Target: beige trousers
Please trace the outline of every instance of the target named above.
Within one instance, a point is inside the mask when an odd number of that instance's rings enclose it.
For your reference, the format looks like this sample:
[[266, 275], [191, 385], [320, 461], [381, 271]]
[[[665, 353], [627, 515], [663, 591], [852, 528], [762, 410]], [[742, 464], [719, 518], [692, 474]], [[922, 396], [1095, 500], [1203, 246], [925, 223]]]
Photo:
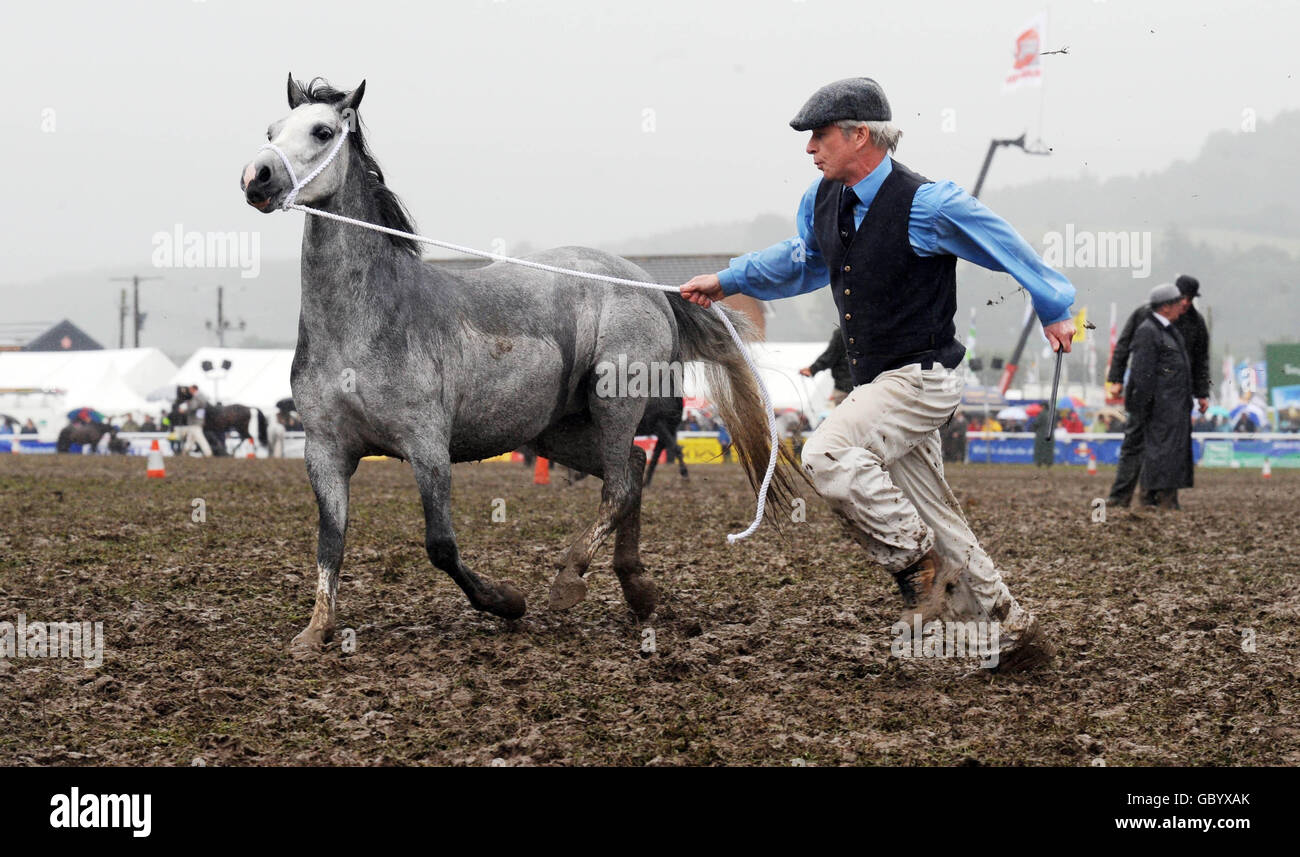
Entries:
[[183, 427], [185, 438], [181, 451], [181, 455], [188, 455], [196, 446], [204, 457], [212, 457], [213, 453], [203, 431], [203, 427], [198, 425], [187, 425]]
[[901, 571], [934, 547], [939, 562], [953, 572], [958, 584], [949, 598], [946, 620], [1000, 622], [1011, 634], [1003, 634], [1006, 642], [1032, 618], [1020, 608], [994, 565], [970, 529], [944, 475], [939, 429], [959, 407], [964, 382], [958, 374], [937, 365], [927, 371], [914, 364], [882, 373], [873, 382], [856, 387], [818, 428], [802, 449], [802, 463], [818, 491], [847, 524], [869, 558], [891, 572]]

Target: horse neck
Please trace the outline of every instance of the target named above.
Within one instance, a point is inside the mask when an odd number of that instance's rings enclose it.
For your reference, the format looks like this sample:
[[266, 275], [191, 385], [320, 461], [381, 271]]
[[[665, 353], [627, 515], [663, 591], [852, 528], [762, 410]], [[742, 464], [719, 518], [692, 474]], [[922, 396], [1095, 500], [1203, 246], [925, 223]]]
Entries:
[[[304, 229], [301, 270], [302, 286], [302, 321], [316, 331], [330, 331], [339, 336], [351, 336], [359, 328], [372, 330], [392, 313], [399, 295], [418, 278], [419, 259], [399, 249], [382, 233], [308, 214]], [[365, 166], [350, 148], [348, 170], [342, 188], [328, 199], [311, 204], [320, 209], [368, 223], [380, 224], [379, 208], [366, 184]]]

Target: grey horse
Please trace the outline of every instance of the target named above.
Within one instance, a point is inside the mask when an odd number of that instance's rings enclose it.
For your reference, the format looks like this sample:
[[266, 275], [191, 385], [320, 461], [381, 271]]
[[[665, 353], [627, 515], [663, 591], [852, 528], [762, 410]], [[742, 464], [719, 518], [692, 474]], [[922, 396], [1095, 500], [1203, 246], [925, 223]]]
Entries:
[[[453, 272], [422, 260], [415, 241], [309, 215], [305, 221], [301, 265], [301, 313], [290, 384], [306, 433], [306, 466], [319, 508], [316, 602], [309, 624], [290, 644], [295, 653], [318, 651], [332, 636], [348, 512], [350, 479], [363, 455], [382, 454], [405, 459], [412, 467], [424, 509], [426, 551], [433, 565], [449, 574], [476, 608], [510, 620], [525, 614], [525, 596], [509, 581], [494, 582], [468, 569], [458, 551], [450, 510], [451, 464], [479, 460], [526, 446], [551, 459], [604, 480], [598, 515], [562, 557], [549, 595], [552, 609], [568, 609], [585, 597], [584, 576], [596, 550], [611, 532], [615, 533], [614, 566], [628, 605], [639, 620], [653, 613], [658, 595], [639, 559], [639, 517], [644, 453], [632, 443], [646, 397], [600, 395], [594, 380], [598, 368], [625, 361], [702, 361], [711, 394], [731, 431], [752, 485], [757, 486], [770, 456], [766, 420], [757, 386], [741, 353], [715, 314], [665, 292], [614, 285], [499, 263], [476, 270]], [[297, 202], [409, 233], [415, 228], [367, 147], [357, 112], [366, 84], [344, 93], [318, 78], [305, 85], [289, 76], [289, 114], [271, 125], [267, 135], [303, 177], [325, 160], [344, 122], [350, 123], [338, 156], [300, 191]], [[264, 149], [245, 168], [240, 183], [247, 202], [264, 213], [277, 210], [295, 184], [279, 155]], [[622, 258], [587, 248], [566, 247], [533, 254], [530, 259], [571, 269], [648, 281], [648, 274]], [[774, 499], [791, 499], [799, 469], [784, 452], [772, 489]], [[732, 324], [752, 335], [742, 315], [731, 311]]]

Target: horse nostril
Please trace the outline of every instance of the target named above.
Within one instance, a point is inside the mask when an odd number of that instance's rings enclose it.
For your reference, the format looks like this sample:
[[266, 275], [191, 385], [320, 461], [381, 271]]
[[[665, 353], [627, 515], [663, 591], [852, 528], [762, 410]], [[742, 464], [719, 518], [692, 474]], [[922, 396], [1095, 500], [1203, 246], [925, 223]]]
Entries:
[[260, 182], [265, 182], [269, 181], [271, 174], [269, 167], [263, 165], [257, 172], [256, 180]]

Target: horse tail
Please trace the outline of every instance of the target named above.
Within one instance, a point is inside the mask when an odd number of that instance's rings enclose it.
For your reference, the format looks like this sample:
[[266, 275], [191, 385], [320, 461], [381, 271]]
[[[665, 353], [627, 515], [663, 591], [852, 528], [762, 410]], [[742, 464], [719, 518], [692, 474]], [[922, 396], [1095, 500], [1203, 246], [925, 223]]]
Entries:
[[258, 418], [258, 427], [257, 432], [258, 438], [263, 447], [268, 446], [267, 421], [264, 414], [260, 408], [253, 408]]
[[[700, 361], [710, 397], [732, 438], [732, 445], [754, 490], [759, 491], [769, 461], [771, 445], [767, 413], [757, 380], [751, 371], [745, 355], [736, 344], [723, 322], [712, 308], [706, 309], [675, 295], [669, 295], [668, 300], [678, 327], [683, 359]], [[797, 484], [808, 481], [798, 462], [785, 445], [780, 445], [777, 462], [767, 499], [788, 507], [799, 495]], [[752, 325], [743, 314], [728, 307], [718, 305], [745, 341], [754, 341], [756, 335]], [[778, 522], [785, 517], [779, 514], [771, 517]]]

